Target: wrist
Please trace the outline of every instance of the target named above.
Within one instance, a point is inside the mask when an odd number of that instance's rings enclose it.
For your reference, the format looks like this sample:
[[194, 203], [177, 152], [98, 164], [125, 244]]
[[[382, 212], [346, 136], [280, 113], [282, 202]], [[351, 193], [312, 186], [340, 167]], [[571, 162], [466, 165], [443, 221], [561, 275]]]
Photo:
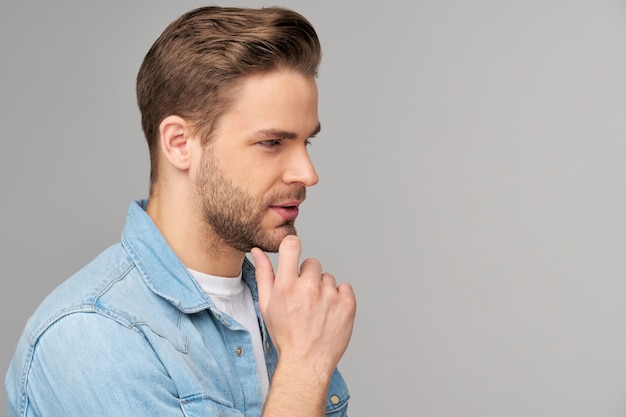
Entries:
[[271, 417], [288, 415], [294, 417], [305, 417], [324, 416], [325, 410], [326, 398], [331, 377], [325, 372], [321, 372], [309, 363], [303, 363], [298, 361], [279, 359], [276, 369], [271, 381], [269, 396], [266, 402], [263, 417]]
[[305, 385], [312, 389], [327, 389], [333, 374], [334, 370], [311, 361], [279, 357], [275, 374], [279, 374], [296, 384]]

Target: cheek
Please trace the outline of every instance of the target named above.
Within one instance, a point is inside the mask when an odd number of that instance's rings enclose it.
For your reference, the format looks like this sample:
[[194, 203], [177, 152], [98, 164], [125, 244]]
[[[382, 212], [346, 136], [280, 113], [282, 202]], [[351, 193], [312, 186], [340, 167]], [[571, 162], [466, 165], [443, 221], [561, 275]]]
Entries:
[[273, 191], [279, 188], [280, 184], [280, 177], [274, 168], [269, 167], [266, 169], [247, 169], [240, 173], [238, 177], [238, 184], [250, 194], [259, 198], [263, 198]]

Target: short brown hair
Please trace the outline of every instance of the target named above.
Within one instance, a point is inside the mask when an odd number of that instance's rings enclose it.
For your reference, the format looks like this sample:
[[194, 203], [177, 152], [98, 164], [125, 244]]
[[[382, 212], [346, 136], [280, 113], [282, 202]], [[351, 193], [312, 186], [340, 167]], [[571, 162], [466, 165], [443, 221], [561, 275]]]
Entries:
[[208, 141], [216, 120], [227, 111], [233, 100], [233, 93], [243, 79], [250, 75], [281, 69], [295, 70], [307, 76], [315, 77], [321, 60], [321, 49], [318, 37], [313, 27], [307, 19], [292, 10], [277, 7], [257, 9], [226, 7], [201, 7], [183, 15], [168, 26], [148, 51], [140, 68], [137, 78], [137, 98], [142, 117], [142, 127], [149, 146], [151, 163], [150, 184], [154, 183], [158, 174], [158, 145], [159, 125], [164, 118], [170, 115], [177, 115], [189, 121], [204, 141]]

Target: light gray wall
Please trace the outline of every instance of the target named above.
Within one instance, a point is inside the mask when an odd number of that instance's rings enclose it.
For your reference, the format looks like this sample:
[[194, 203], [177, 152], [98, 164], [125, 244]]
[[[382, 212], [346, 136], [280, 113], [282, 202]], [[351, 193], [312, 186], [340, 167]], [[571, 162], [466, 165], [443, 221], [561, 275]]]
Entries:
[[[319, 80], [323, 131], [311, 149], [322, 179], [303, 208], [300, 225], [306, 256], [316, 256], [341, 280], [352, 281], [360, 303], [354, 338], [341, 366], [352, 391], [351, 416], [501, 417], [624, 416], [626, 405], [626, 3], [618, 0], [449, 0], [353, 2], [296, 0], [279, 3], [300, 11], [316, 25], [326, 52]], [[167, 23], [189, 9], [206, 3], [198, 1], [3, 1], [0, 5], [0, 308], [2, 323], [0, 364], [4, 373], [24, 322], [47, 293], [105, 247], [118, 240], [129, 200], [146, 196], [148, 163], [134, 98], [134, 79], [143, 55]], [[275, 3], [240, 0], [236, 5], [261, 6]]]

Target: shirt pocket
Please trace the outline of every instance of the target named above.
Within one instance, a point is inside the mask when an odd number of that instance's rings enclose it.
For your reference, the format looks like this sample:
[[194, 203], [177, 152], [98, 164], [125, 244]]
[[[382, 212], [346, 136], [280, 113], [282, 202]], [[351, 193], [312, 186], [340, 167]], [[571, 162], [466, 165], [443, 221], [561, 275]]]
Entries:
[[205, 395], [198, 395], [183, 399], [180, 401], [182, 411], [186, 417], [244, 417], [244, 414], [231, 406], [217, 402]]

